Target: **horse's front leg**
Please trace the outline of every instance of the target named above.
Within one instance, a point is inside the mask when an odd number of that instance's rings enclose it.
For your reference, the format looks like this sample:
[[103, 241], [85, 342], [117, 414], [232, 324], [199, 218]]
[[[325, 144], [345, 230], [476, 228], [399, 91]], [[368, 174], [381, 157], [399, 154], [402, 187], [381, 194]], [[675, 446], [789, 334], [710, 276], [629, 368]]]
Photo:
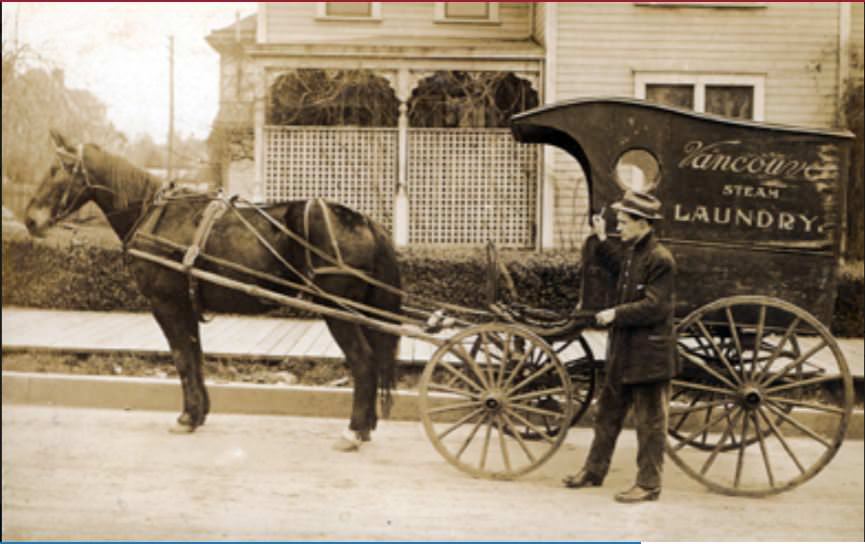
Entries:
[[188, 302], [184, 300], [152, 300], [153, 313], [169, 344], [173, 360], [181, 380], [183, 399], [183, 410], [177, 420], [177, 424], [169, 430], [173, 432], [186, 433], [193, 432], [197, 426], [203, 425], [209, 410], [209, 398], [203, 379], [203, 360], [198, 319]]
[[371, 431], [375, 429], [377, 421], [376, 409], [377, 379], [372, 357], [373, 351], [359, 326], [344, 322], [328, 319], [327, 323], [331, 333], [343, 352], [351, 371], [354, 383], [353, 392], [352, 410], [348, 431], [341, 436], [334, 445], [334, 448], [343, 451], [356, 451], [362, 443], [371, 439]]

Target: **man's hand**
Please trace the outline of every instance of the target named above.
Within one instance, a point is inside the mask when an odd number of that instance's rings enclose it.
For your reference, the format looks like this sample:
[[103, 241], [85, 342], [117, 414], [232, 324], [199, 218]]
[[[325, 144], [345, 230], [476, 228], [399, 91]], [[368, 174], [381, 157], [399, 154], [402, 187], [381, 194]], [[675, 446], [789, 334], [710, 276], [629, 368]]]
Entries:
[[610, 324], [614, 321], [616, 312], [614, 308], [610, 308], [602, 311], [596, 314], [595, 318], [598, 323], [602, 326], [606, 326]]
[[604, 241], [607, 237], [606, 230], [606, 222], [603, 216], [603, 211], [599, 214], [593, 215], [591, 219], [592, 224], [593, 232], [597, 237], [600, 241]]

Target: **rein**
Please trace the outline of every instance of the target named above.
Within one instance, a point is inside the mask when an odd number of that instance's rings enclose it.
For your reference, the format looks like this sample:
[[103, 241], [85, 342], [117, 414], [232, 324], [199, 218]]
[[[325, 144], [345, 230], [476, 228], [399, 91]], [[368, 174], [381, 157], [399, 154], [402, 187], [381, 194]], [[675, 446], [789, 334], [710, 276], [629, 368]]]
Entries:
[[[243, 273], [297, 290], [303, 294], [323, 299], [356, 315], [367, 313], [378, 315], [383, 318], [406, 323], [412, 323], [431, 330], [441, 326], [451, 326], [455, 324], [472, 325], [469, 321], [454, 317], [445, 317], [443, 311], [447, 310], [458, 314], [488, 317], [494, 317], [490, 312], [429, 299], [408, 292], [380, 281], [364, 272], [345, 263], [335, 238], [332, 224], [326, 226], [335, 256], [312, 244], [308, 238], [309, 211], [316, 205], [321, 206], [322, 212], [328, 214], [327, 203], [314, 199], [306, 204], [303, 235], [296, 233], [281, 223], [261, 207], [236, 195], [229, 198], [220, 195], [212, 198], [226, 208], [281, 265], [301, 282], [297, 283], [250, 269], [238, 264], [211, 256], [204, 252], [204, 247], [193, 242], [192, 246], [186, 247], [146, 232], [135, 232], [132, 239], [142, 239], [161, 244], [189, 253], [191, 248], [195, 256]], [[404, 300], [414, 300], [422, 306], [440, 308], [434, 312], [404, 305], [403, 311], [416, 317], [414, 319], [405, 315], [394, 314], [329, 293], [315, 283], [314, 277], [321, 274], [343, 274], [357, 278], [366, 283], [398, 295]], [[258, 229], [238, 210], [237, 203], [241, 203], [263, 217], [266, 221], [301, 246], [306, 254], [307, 271], [299, 270], [280, 254]], [[317, 268], [312, 266], [312, 255], [324, 260], [325, 265]], [[184, 271], [191, 273], [191, 260], [184, 259]], [[191, 284], [190, 296], [194, 302], [196, 296], [195, 289]]]
[[[350, 266], [319, 248], [311, 244], [308, 240], [294, 232], [278, 221], [257, 205], [247, 200], [237, 198], [242, 202], [256, 211], [261, 215], [271, 224], [283, 233], [306, 249], [307, 254], [312, 253], [333, 266], [323, 269], [329, 272], [337, 269], [341, 273], [353, 276], [372, 286], [377, 287], [397, 295], [406, 300], [414, 300], [424, 305], [440, 308], [463, 314], [487, 317], [493, 316], [490, 312], [464, 306], [437, 301], [418, 295], [413, 294], [401, 289], [380, 281], [360, 270]], [[457, 318], [455, 322], [470, 326], [473, 323]]]

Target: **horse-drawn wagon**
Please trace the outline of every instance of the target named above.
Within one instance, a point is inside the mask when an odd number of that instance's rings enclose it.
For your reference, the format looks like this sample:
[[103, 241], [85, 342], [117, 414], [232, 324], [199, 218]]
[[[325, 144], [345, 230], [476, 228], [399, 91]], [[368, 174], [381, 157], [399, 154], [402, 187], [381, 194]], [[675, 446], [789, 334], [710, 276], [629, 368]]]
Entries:
[[[747, 495], [778, 493], [812, 477], [832, 459], [845, 435], [853, 404], [852, 380], [844, 356], [826, 326], [833, 312], [845, 206], [851, 134], [732, 120], [626, 99], [585, 99], [543, 107], [512, 118], [513, 135], [521, 142], [550, 144], [562, 149], [579, 162], [588, 184], [591, 213], [602, 213], [628, 189], [652, 192], [666, 205], [662, 218], [654, 228], [678, 261], [675, 315], [681, 371], [674, 382], [667, 453], [685, 472], [718, 492]], [[583, 260], [580, 309], [599, 310], [612, 306], [616, 281], [587, 257]], [[593, 359], [590, 352], [565, 363], [577, 389], [595, 386], [588, 369]], [[556, 395], [535, 397], [535, 408], [555, 412]], [[577, 412], [584, 410], [591, 393], [572, 394]], [[538, 429], [535, 422], [528, 434], [557, 431], [555, 424]], [[525, 390], [516, 396], [525, 403]], [[614, 224], [611, 210], [605, 219]], [[557, 331], [550, 339], [562, 340]]]
[[[780, 492], [811, 478], [828, 463], [842, 442], [853, 405], [852, 379], [843, 355], [826, 327], [833, 307], [850, 135], [726, 120], [628, 100], [583, 100], [536, 109], [516, 116], [511, 125], [518, 141], [557, 145], [578, 160], [589, 183], [591, 212], [600, 214], [629, 187], [654, 192], [668, 205], [657, 229], [680, 263], [677, 339], [683, 370], [673, 384], [668, 451], [679, 467], [708, 486], [723, 493], [757, 495]], [[277, 304], [322, 314], [344, 352], [354, 378], [354, 401], [347, 445], [355, 447], [376, 427], [376, 393], [392, 388], [396, 339], [406, 335], [439, 346], [424, 369], [418, 392], [422, 421], [433, 446], [452, 464], [474, 475], [508, 479], [536, 469], [559, 449], [569, 427], [589, 409], [601, 361], [597, 360], [582, 333], [611, 301], [613, 280], [591, 261], [583, 262], [580, 305], [566, 317], [512, 305], [469, 308], [424, 299], [402, 291], [393, 251], [378, 225], [345, 207], [317, 200], [260, 206], [239, 199], [163, 190], [157, 181], [94, 146], [71, 146], [57, 135], [58, 159], [28, 209], [27, 227], [36, 234], [92, 199], [101, 207], [131, 256], [137, 279], [171, 345], [185, 395], [178, 428], [190, 432], [203, 423], [210, 406], [202, 376], [198, 320], [204, 311], [256, 312]]]

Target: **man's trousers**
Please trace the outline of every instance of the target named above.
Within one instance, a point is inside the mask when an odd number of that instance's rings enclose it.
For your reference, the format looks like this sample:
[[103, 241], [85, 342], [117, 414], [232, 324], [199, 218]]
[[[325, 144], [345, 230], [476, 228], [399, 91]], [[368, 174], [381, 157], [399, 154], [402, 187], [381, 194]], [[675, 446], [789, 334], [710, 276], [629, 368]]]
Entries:
[[661, 483], [668, 416], [669, 394], [669, 381], [629, 385], [618, 383], [608, 377], [608, 381], [603, 386], [596, 405], [596, 419], [594, 425], [594, 435], [589, 454], [584, 467], [586, 471], [602, 480], [607, 474], [617, 439], [629, 409], [633, 407], [638, 447], [637, 457], [638, 473], [636, 483], [643, 488], [652, 489], [660, 489]]

